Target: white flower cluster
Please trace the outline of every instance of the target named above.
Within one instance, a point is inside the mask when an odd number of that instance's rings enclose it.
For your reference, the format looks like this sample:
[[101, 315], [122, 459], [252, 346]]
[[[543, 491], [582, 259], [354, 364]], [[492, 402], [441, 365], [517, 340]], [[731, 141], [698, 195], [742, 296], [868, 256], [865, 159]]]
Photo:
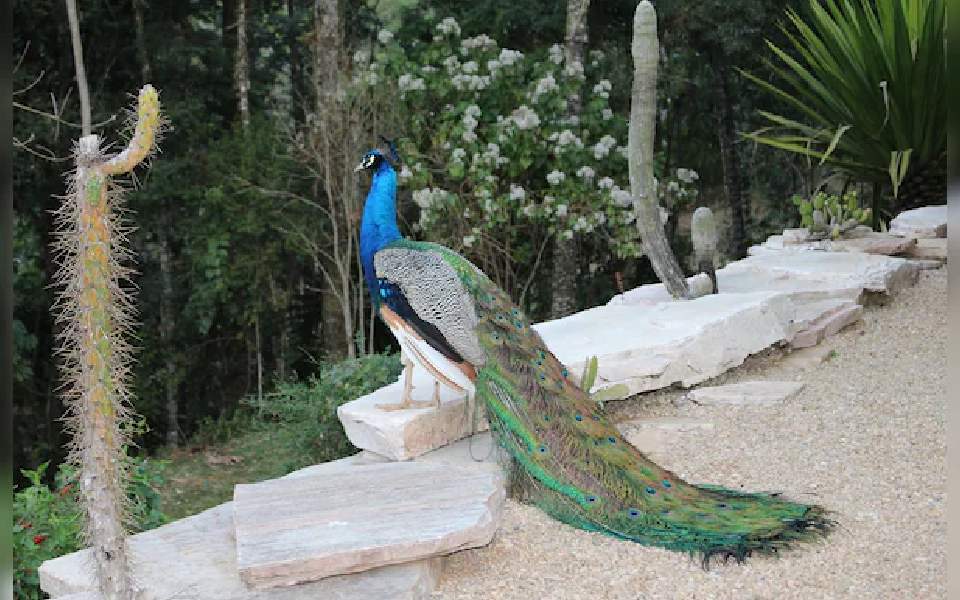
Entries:
[[497, 42], [486, 34], [481, 34], [471, 38], [466, 38], [461, 41], [461, 48], [466, 50], [481, 49], [491, 49], [497, 47]]
[[510, 184], [510, 191], [509, 196], [511, 200], [520, 201], [524, 200], [526, 196], [526, 192], [524, 188], [520, 186], [514, 184]]
[[699, 176], [697, 172], [691, 169], [682, 168], [678, 168], [676, 172], [677, 177], [682, 183], [690, 184], [699, 179]]
[[532, 129], [538, 127], [540, 124], [540, 119], [536, 112], [527, 106], [522, 104], [520, 107], [511, 112], [510, 120], [521, 130]]
[[476, 235], [467, 235], [462, 238], [462, 242], [465, 247], [469, 248], [475, 243], [476, 239]]
[[557, 146], [555, 152], [559, 154], [565, 151], [568, 146], [574, 146], [577, 148], [583, 148], [583, 141], [569, 129], [565, 129], [559, 133], [555, 132], [549, 136], [548, 140], [557, 142]]
[[559, 87], [552, 73], [549, 73], [538, 81], [534, 92], [531, 99], [535, 102], [539, 101], [539, 98], [544, 95], [559, 89]]
[[609, 98], [612, 85], [610, 81], [606, 79], [604, 79], [599, 82], [593, 87], [593, 93], [598, 96], [605, 99]]
[[463, 160], [466, 156], [466, 151], [462, 148], [455, 148], [452, 153], [452, 162], [456, 163], [463, 164]]
[[598, 160], [604, 159], [616, 145], [616, 139], [608, 134], [602, 137], [592, 148], [593, 153], [595, 158]]
[[587, 180], [592, 180], [595, 175], [594, 169], [589, 166], [585, 165], [582, 166], [576, 171], [576, 175], [581, 178]]
[[550, 185], [558, 185], [565, 179], [565, 175], [562, 171], [554, 170], [545, 177]]
[[556, 206], [556, 215], [561, 218], [566, 217], [568, 212], [568, 205], [562, 203]]
[[616, 185], [612, 178], [608, 177], [604, 177], [599, 180], [597, 184], [600, 189], [611, 189]]
[[448, 191], [438, 188], [428, 188], [413, 191], [412, 195], [414, 202], [423, 210], [427, 210], [443, 201], [448, 195]]
[[535, 213], [536, 209], [536, 205], [532, 204], [528, 204], [522, 208], [522, 212], [525, 216], [529, 217], [533, 217]]
[[504, 66], [511, 66], [523, 58], [523, 53], [519, 51], [504, 48], [501, 51], [498, 58], [499, 63]]
[[466, 108], [462, 121], [465, 129], [463, 136], [463, 140], [468, 143], [476, 142], [477, 137], [475, 130], [478, 124], [477, 116], [478, 118], [482, 113], [481, 109], [476, 105], [471, 105]]
[[444, 60], [443, 63], [448, 73], [452, 74], [460, 69], [460, 64], [459, 60], [455, 55], [451, 55]]
[[611, 196], [616, 204], [621, 207], [630, 207], [633, 203], [632, 194], [627, 190], [621, 189], [618, 185], [613, 185], [611, 189]]
[[394, 34], [390, 31], [386, 29], [383, 29], [378, 32], [377, 39], [381, 44], [386, 45], [390, 43], [394, 39]]
[[426, 90], [424, 78], [415, 78], [412, 74], [406, 73], [399, 77], [398, 82], [398, 86], [401, 93], [417, 90]]
[[559, 44], [555, 44], [551, 46], [548, 52], [549, 56], [549, 60], [558, 65], [559, 65], [563, 62], [564, 54], [564, 50]]
[[413, 177], [413, 173], [407, 165], [403, 165], [403, 166], [399, 174], [400, 179], [405, 180]]
[[613, 117], [613, 113], [612, 109], [607, 108], [603, 108], [601, 112], [601, 116], [604, 121], [609, 120]]
[[356, 51], [353, 55], [353, 60], [354, 64], [363, 64], [369, 61], [370, 57], [370, 51], [365, 49], [361, 49]]
[[462, 69], [463, 73], [469, 74], [473, 74], [477, 72], [479, 67], [477, 62], [472, 60], [462, 64]]
[[584, 68], [581, 62], [574, 62], [569, 64], [564, 68], [564, 72], [566, 76], [584, 82], [585, 78]]
[[457, 74], [450, 80], [454, 87], [459, 90], [472, 90], [470, 91], [482, 90], [489, 86], [492, 78], [488, 75]]
[[461, 32], [461, 28], [455, 19], [451, 17], [444, 18], [437, 26], [436, 29], [441, 35], [450, 35], [459, 36]]

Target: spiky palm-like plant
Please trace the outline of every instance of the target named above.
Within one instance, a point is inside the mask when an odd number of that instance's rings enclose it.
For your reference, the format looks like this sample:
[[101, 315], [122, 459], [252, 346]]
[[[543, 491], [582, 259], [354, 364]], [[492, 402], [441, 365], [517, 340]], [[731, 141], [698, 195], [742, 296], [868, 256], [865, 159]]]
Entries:
[[[945, 3], [941, 0], [810, 0], [810, 15], [807, 21], [790, 8], [786, 13], [793, 30], [783, 27], [792, 48], [792, 54], [767, 41], [778, 62], [767, 61], [780, 82], [772, 83], [745, 72], [749, 79], [796, 110], [797, 118], [761, 111], [770, 126], [746, 136], [758, 142], [812, 157], [857, 180], [875, 183], [874, 203], [879, 203], [879, 188], [889, 182], [898, 208], [946, 201], [945, 159], [946, 141]], [[875, 205], [874, 218], [879, 216]]]
[[56, 280], [60, 291], [54, 311], [61, 326], [59, 355], [64, 383], [63, 392], [67, 407], [66, 423], [72, 437], [70, 459], [78, 466], [80, 496], [86, 516], [85, 537], [93, 551], [100, 590], [110, 600], [132, 597], [133, 587], [126, 548], [126, 526], [129, 514], [126, 494], [127, 464], [125, 449], [129, 441], [130, 406], [128, 385], [131, 349], [128, 339], [134, 320], [134, 309], [128, 287], [130, 253], [125, 244], [129, 228], [123, 224], [122, 189], [111, 178], [128, 173], [155, 152], [161, 120], [157, 90], [146, 84], [139, 93], [134, 133], [126, 149], [112, 157], [104, 156], [98, 135], [88, 135], [80, 139], [76, 153], [77, 170], [69, 176], [68, 192], [58, 210], [55, 250], [59, 267]]

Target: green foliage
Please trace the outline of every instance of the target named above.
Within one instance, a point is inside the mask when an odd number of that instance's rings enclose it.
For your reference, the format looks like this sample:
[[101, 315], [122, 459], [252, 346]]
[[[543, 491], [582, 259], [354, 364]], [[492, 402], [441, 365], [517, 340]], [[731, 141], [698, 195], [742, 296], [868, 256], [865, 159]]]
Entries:
[[[14, 572], [14, 596], [19, 599], [42, 599], [37, 569], [42, 562], [81, 549], [83, 542], [81, 533], [83, 522], [79, 503], [75, 468], [62, 463], [55, 476], [53, 488], [44, 481], [48, 463], [43, 463], [35, 470], [23, 470], [22, 474], [30, 484], [15, 492], [13, 508]], [[163, 474], [167, 462], [147, 459], [134, 459], [131, 466], [128, 493], [131, 503], [131, 525], [135, 531], [144, 531], [164, 524], [166, 519], [160, 508], [161, 498], [157, 490], [164, 484]]]
[[890, 180], [895, 194], [907, 174], [937, 160], [946, 149], [946, 115], [944, 30], [945, 6], [941, 0], [894, 0], [875, 3], [868, 0], [811, 0], [807, 20], [791, 9], [786, 12], [794, 31], [785, 31], [794, 55], [769, 42], [769, 48], [780, 63], [770, 65], [780, 82], [772, 84], [752, 74], [745, 74], [758, 86], [795, 110], [797, 118], [761, 111], [770, 126], [747, 136], [758, 142], [817, 159], [864, 181], [879, 182]]
[[243, 401], [266, 423], [262, 426], [282, 429], [283, 434], [272, 451], [281, 453], [287, 457], [289, 471], [302, 466], [337, 459], [349, 454], [355, 449], [348, 440], [337, 417], [337, 407], [396, 380], [401, 370], [398, 355], [371, 354], [329, 365], [323, 365], [318, 373], [305, 381], [279, 381], [275, 391], [264, 395], [262, 401], [255, 396], [249, 396]]
[[872, 210], [868, 208], [860, 208], [857, 191], [849, 190], [842, 197], [819, 190], [812, 198], [806, 199], [798, 195], [794, 195], [791, 200], [798, 209], [801, 217], [801, 226], [809, 229], [813, 234], [828, 234], [834, 239], [839, 238], [842, 233], [859, 224], [869, 225], [872, 217]]
[[[463, 38], [459, 23], [450, 16], [440, 20], [431, 17], [431, 41], [404, 48], [385, 30], [370, 62], [354, 73], [357, 86], [380, 86], [395, 83], [406, 120], [400, 152], [407, 166], [400, 173], [401, 189], [410, 189], [420, 215], [413, 229], [468, 256], [511, 293], [520, 296], [517, 282], [532, 278], [539, 263], [538, 245], [553, 235], [568, 239], [579, 233], [593, 237], [599, 247], [593, 270], [614, 258], [635, 258], [641, 254], [627, 178], [626, 119], [614, 112], [609, 101], [614, 84], [603, 76], [609, 64], [602, 52], [590, 51], [588, 64], [566, 64], [561, 45], [527, 53], [502, 47], [486, 33]], [[696, 172], [679, 168], [658, 186], [661, 196], [695, 197]], [[580, 92], [583, 107], [575, 117], [568, 116], [569, 97]]]

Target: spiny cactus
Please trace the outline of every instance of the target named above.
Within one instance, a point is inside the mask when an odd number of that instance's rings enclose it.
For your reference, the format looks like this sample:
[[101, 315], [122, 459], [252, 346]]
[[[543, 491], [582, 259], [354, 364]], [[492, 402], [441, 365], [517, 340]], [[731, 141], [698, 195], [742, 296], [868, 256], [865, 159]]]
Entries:
[[707, 207], [698, 207], [693, 214], [691, 222], [691, 239], [699, 271], [707, 274], [710, 278], [712, 286], [712, 293], [716, 294], [718, 290], [715, 268], [715, 260], [718, 240], [718, 236], [715, 218], [711, 210]]
[[80, 139], [75, 151], [76, 171], [68, 176], [68, 192], [56, 214], [55, 255], [60, 266], [55, 280], [60, 290], [54, 310], [61, 326], [59, 354], [64, 382], [63, 393], [67, 410], [65, 422], [72, 437], [69, 459], [78, 466], [80, 498], [86, 514], [85, 537], [93, 549], [97, 576], [103, 596], [110, 600], [134, 597], [126, 545], [126, 527], [129, 522], [129, 508], [125, 492], [128, 470], [126, 453], [132, 416], [128, 383], [132, 348], [128, 341], [135, 319], [133, 302], [129, 286], [131, 254], [125, 243], [131, 228], [123, 222], [123, 187], [114, 182], [111, 177], [126, 174], [154, 153], [162, 122], [157, 91], [148, 84], [139, 93], [134, 133], [126, 149], [111, 158], [103, 155], [100, 137], [91, 134]]
[[801, 216], [801, 226], [809, 228], [811, 239], [822, 239], [828, 236], [836, 240], [848, 231], [861, 224], [867, 224], [871, 221], [872, 212], [870, 208], [860, 208], [856, 191], [851, 190], [841, 197], [821, 191], [816, 193], [811, 199], [806, 199], [796, 195], [791, 199], [798, 208]]

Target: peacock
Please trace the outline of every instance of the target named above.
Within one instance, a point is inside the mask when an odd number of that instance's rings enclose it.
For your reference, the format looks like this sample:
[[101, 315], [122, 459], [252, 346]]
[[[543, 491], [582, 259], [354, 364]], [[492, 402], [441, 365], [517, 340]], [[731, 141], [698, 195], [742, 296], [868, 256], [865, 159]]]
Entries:
[[582, 529], [699, 556], [706, 568], [714, 556], [741, 561], [753, 553], [774, 553], [794, 542], [821, 538], [835, 523], [822, 507], [786, 501], [775, 494], [745, 493], [714, 486], [689, 484], [647, 458], [621, 436], [592, 399], [571, 378], [570, 372], [548, 349], [519, 306], [470, 261], [442, 245], [406, 239], [399, 232], [396, 217], [396, 148], [391, 143], [386, 151], [375, 149], [366, 153], [355, 170], [372, 172], [372, 181], [361, 220], [360, 250], [363, 273], [376, 311], [400, 343], [406, 372], [401, 403], [383, 408], [416, 408], [422, 405], [410, 400], [412, 362], [416, 362], [435, 378], [433, 402], [437, 402], [439, 384], [470, 394], [484, 407], [496, 442], [514, 459], [515, 481], [511, 482], [526, 500], [560, 521]]

